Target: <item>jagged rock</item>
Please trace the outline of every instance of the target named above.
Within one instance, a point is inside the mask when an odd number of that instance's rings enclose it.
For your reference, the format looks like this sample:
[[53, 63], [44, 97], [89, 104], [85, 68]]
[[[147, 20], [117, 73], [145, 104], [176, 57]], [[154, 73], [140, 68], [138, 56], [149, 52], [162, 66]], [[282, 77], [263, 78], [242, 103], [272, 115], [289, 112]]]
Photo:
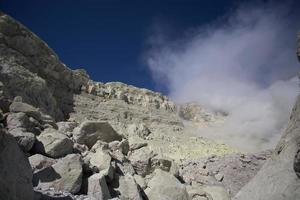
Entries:
[[111, 157], [108, 152], [104, 149], [100, 147], [95, 150], [95, 152], [89, 152], [85, 158], [85, 162], [88, 162], [89, 166], [89, 168], [96, 172], [100, 172], [111, 179], [113, 178], [113, 168], [111, 165]]
[[139, 149], [143, 147], [145, 147], [149, 144], [147, 143], [143, 142], [145, 143], [134, 143], [130, 144], [130, 151], [133, 151]]
[[197, 187], [189, 185], [186, 186], [186, 187], [190, 200], [214, 200], [211, 195], [205, 192], [201, 187]]
[[83, 144], [74, 143], [73, 147], [74, 151], [74, 152], [79, 153], [84, 156], [86, 156], [88, 154], [88, 150], [89, 150], [87, 146]]
[[197, 160], [187, 161], [182, 164], [180, 168], [180, 177], [187, 183], [192, 183], [193, 181], [204, 184], [209, 185], [222, 185], [229, 191], [231, 196], [233, 196], [248, 182], [253, 178], [263, 165], [270, 156], [271, 151], [260, 152], [262, 153], [250, 154], [243, 154], [239, 153], [235, 154], [231, 154], [223, 156], [215, 156], [205, 157]]
[[132, 175], [126, 174], [123, 176], [117, 176], [117, 177], [112, 184], [113, 189], [115, 193], [119, 194], [119, 198], [121, 199], [136, 200], [142, 200], [142, 197], [139, 191], [138, 186], [135, 181], [135, 180]]
[[32, 127], [32, 125], [29, 120], [29, 118], [25, 113], [21, 113], [21, 112], [19, 113], [14, 113], [8, 114], [6, 121], [7, 125], [7, 127], [10, 131], [10, 129], [19, 128], [25, 128], [27, 129]]
[[115, 170], [118, 174], [125, 175], [125, 174], [134, 175], [135, 173], [135, 171], [133, 167], [130, 162], [126, 161], [123, 161], [115, 160], [114, 166]]
[[149, 148], [145, 147], [136, 150], [132, 152], [131, 153], [128, 158], [130, 161], [133, 167], [138, 175], [144, 176], [150, 173], [151, 173], [151, 160], [155, 155]]
[[87, 195], [88, 193], [89, 198], [93, 198], [96, 200], [106, 200], [111, 198], [111, 196], [109, 192], [108, 187], [105, 180], [105, 175], [101, 173], [96, 173], [88, 178], [88, 190]]
[[213, 200], [230, 200], [230, 198], [224, 187], [220, 186], [211, 186], [207, 185], [202, 187], [203, 191], [207, 193], [211, 196]]
[[10, 112], [16, 113], [21, 112], [27, 114], [27, 115], [32, 117], [36, 119], [37, 120], [41, 120], [41, 114], [38, 110], [38, 109], [26, 103], [24, 103], [19, 101], [15, 101], [10, 105], [9, 110], [10, 108]]
[[68, 115], [68, 113], [72, 111], [72, 101], [73, 93], [79, 92], [82, 85], [87, 84], [89, 78], [84, 70], [71, 70], [61, 63], [57, 55], [41, 40], [34, 34], [21, 24], [5, 14], [1, 13], [0, 16], [0, 33], [1, 37], [0, 54], [0, 63], [1, 67], [0, 72], [0, 79], [9, 90], [4, 91], [5, 95], [11, 99], [16, 96], [22, 96], [23, 100], [28, 103], [37, 107], [41, 108], [57, 119], [62, 119]]
[[297, 172], [295, 172], [294, 166], [295, 158], [299, 150], [300, 142], [300, 96], [298, 98], [292, 112], [288, 125], [282, 137], [277, 145], [274, 153], [270, 159], [268, 159], [261, 169], [253, 179], [245, 186], [241, 189], [235, 197], [236, 200], [248, 200], [252, 199], [269, 200], [269, 199], [276, 200], [289, 200], [300, 199], [300, 180], [297, 176]]
[[121, 152], [125, 155], [127, 155], [127, 154], [129, 151], [129, 144], [127, 139], [123, 139], [123, 140], [119, 142], [120, 141], [114, 141], [109, 143], [109, 149], [111, 149], [113, 151], [119, 150]]
[[46, 155], [55, 158], [61, 157], [67, 154], [69, 154], [73, 152], [73, 142], [68, 137], [54, 129], [48, 128], [43, 131], [37, 138], [37, 143], [34, 148], [37, 153], [45, 154]]
[[56, 124], [58, 127], [58, 131], [68, 136], [69, 137], [73, 136], [72, 135], [72, 133], [74, 129], [75, 128], [79, 125], [78, 124], [77, 122], [67, 122], [61, 121], [63, 122], [57, 122]]
[[34, 196], [32, 184], [31, 179], [32, 181], [32, 173], [30, 165], [28, 160], [18, 146], [14, 138], [10, 135], [6, 133], [2, 130], [0, 130], [0, 164], [1, 168], [0, 173], [0, 199], [7, 200], [16, 200], [25, 199], [32, 200]]
[[109, 123], [105, 122], [99, 122], [87, 121], [82, 123], [79, 127], [75, 128], [73, 132], [73, 136], [77, 143], [84, 144], [86, 144], [89, 148], [91, 147], [99, 140], [106, 142], [111, 142], [115, 140], [122, 140], [122, 136], [117, 133], [111, 126]]
[[36, 171], [49, 167], [55, 163], [56, 163], [56, 160], [45, 156], [40, 154], [37, 154], [30, 156], [29, 159], [30, 164], [33, 171]]
[[39, 188], [43, 189], [54, 188], [55, 191], [64, 191], [69, 192], [73, 194], [77, 193], [80, 190], [82, 181], [82, 165], [80, 156], [77, 154], [71, 154], [61, 159], [51, 166], [45, 168], [34, 173], [33, 180], [33, 184]]
[[144, 190], [145, 188], [146, 190], [147, 186], [146, 182], [142, 176], [135, 174], [133, 175], [136, 182], [139, 186], [140, 188]]
[[127, 129], [128, 133], [128, 135], [136, 135], [140, 137], [141, 138], [146, 140], [151, 133], [151, 132], [146, 125], [145, 125], [141, 123], [142, 124], [133, 124], [129, 125]]
[[154, 170], [154, 174], [153, 178], [148, 182], [148, 187], [145, 191], [146, 194], [149, 200], [169, 199], [184, 200], [189, 200], [189, 198], [185, 185], [181, 184], [174, 176], [166, 172], [159, 169]]
[[230, 200], [230, 198], [224, 187], [220, 186], [202, 185], [198, 184], [193, 182], [192, 185], [189, 185], [185, 188], [187, 188], [187, 191], [191, 200], [196, 200], [200, 199], [207, 200]]
[[23, 150], [26, 152], [30, 151], [32, 148], [36, 140], [36, 138], [34, 134], [30, 132], [25, 132], [27, 131], [21, 128], [16, 128], [11, 130], [10, 129], [9, 134], [10, 134], [15, 138], [18, 144], [21, 148]]
[[166, 96], [164, 96], [159, 93], [150, 91], [151, 90], [137, 88], [133, 86], [131, 86], [118, 82], [111, 82], [106, 84], [93, 82], [94, 81], [89, 81], [88, 85], [89, 86], [85, 88], [86, 92], [107, 99], [114, 99], [121, 100], [129, 104], [133, 104], [145, 107], [151, 107], [157, 109], [162, 109], [173, 112], [176, 110], [175, 104], [169, 100]]

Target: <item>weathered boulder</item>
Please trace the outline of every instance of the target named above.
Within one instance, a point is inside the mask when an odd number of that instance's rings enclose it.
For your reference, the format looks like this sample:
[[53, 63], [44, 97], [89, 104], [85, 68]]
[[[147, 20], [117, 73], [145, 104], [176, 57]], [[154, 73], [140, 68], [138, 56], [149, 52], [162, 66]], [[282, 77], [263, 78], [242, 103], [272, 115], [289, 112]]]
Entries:
[[130, 161], [137, 174], [144, 176], [150, 173], [151, 173], [151, 160], [155, 155], [153, 151], [146, 147], [144, 147], [131, 152], [131, 153], [128, 158]]
[[36, 138], [34, 134], [30, 132], [26, 132], [24, 129], [20, 128], [16, 128], [9, 131], [9, 132], [16, 140], [18, 144], [21, 148], [23, 151], [27, 152], [31, 150], [36, 140]]
[[89, 152], [85, 158], [84, 157], [86, 163], [87, 161], [89, 164], [89, 168], [93, 170], [95, 172], [100, 172], [106, 176], [110, 177], [112, 180], [113, 176], [113, 168], [111, 165], [111, 157], [108, 152], [108, 151], [100, 147], [95, 150], [95, 152]]
[[21, 112], [27, 114], [27, 115], [32, 117], [36, 119], [37, 120], [41, 120], [41, 114], [38, 109], [26, 103], [24, 103], [19, 101], [15, 101], [10, 105], [9, 110], [10, 108], [10, 112], [16, 113]]
[[117, 133], [111, 126], [108, 122], [101, 122], [87, 121], [82, 123], [79, 127], [75, 128], [73, 132], [73, 136], [77, 143], [84, 144], [85, 144], [90, 148], [99, 140], [106, 142], [111, 142], [115, 140], [122, 140], [122, 136]]
[[64, 191], [69, 192], [73, 194], [77, 193], [80, 190], [82, 181], [82, 164], [80, 155], [76, 154], [71, 154], [61, 159], [51, 166], [45, 168], [34, 173], [33, 178], [33, 185], [43, 189], [54, 188], [55, 191]]
[[133, 177], [134, 176], [128, 175], [130, 174], [126, 174], [123, 176], [117, 176], [117, 177], [112, 184], [113, 189], [116, 194], [119, 194], [119, 198], [121, 199], [136, 200], [142, 200], [142, 197], [139, 191], [138, 186]]
[[162, 200], [166, 199], [179, 200], [189, 200], [189, 198], [185, 185], [181, 184], [175, 177], [167, 172], [163, 171], [157, 168], [154, 172], [154, 176], [153, 177], [148, 183], [148, 187], [145, 191], [146, 194], [149, 200]]
[[300, 143], [300, 98], [299, 96], [292, 111], [289, 123], [272, 156], [263, 166], [254, 178], [244, 187], [239, 191], [235, 198], [237, 200], [248, 200], [252, 199], [269, 200], [269, 199], [276, 200], [291, 200], [300, 199], [300, 180], [294, 167], [295, 161], [295, 157], [297, 161], [297, 152], [299, 151]]
[[6, 133], [2, 130], [0, 130], [0, 164], [1, 168], [0, 173], [0, 199], [7, 200], [33, 200], [34, 195], [33, 190], [32, 181], [31, 183], [32, 177], [32, 173], [30, 165], [27, 158], [20, 149], [17, 144], [14, 138], [10, 135]]
[[30, 156], [29, 159], [30, 164], [33, 171], [35, 171], [43, 169], [47, 167], [49, 167], [55, 163], [56, 163], [56, 160], [45, 156], [40, 154], [37, 154]]
[[61, 121], [63, 122], [57, 122], [56, 124], [58, 128], [58, 131], [68, 136], [69, 137], [73, 136], [72, 135], [72, 133], [75, 127], [76, 128], [78, 125], [78, 123], [74, 122], [67, 122]]
[[97, 200], [106, 200], [111, 198], [111, 196], [109, 192], [108, 187], [105, 180], [105, 175], [104, 175], [101, 173], [96, 173], [88, 178], [88, 191], [87, 193], [90, 199], [91, 198]]
[[71, 139], [70, 139], [65, 135], [52, 128], [48, 128], [43, 131], [37, 138], [37, 143], [36, 143], [34, 148], [37, 153], [39, 153], [44, 154], [53, 158], [58, 158], [64, 156], [64, 155], [72, 153], [73, 149], [73, 143]]

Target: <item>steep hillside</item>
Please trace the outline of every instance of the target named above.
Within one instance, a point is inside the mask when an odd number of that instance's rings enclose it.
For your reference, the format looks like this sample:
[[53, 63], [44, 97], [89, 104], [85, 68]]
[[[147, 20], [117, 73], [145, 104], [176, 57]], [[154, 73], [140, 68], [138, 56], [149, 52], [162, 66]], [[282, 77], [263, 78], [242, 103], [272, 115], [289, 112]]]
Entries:
[[[182, 200], [227, 200], [236, 195], [238, 199], [246, 199], [251, 196], [252, 186], [261, 181], [262, 185], [257, 189], [258, 199], [264, 195], [269, 198], [275, 187], [278, 195], [285, 194], [283, 183], [288, 189], [290, 197], [297, 197], [298, 179], [294, 170], [298, 173], [298, 154], [294, 160], [298, 147], [299, 100], [294, 109], [289, 126], [272, 158], [266, 161], [270, 156], [270, 151], [253, 154], [245, 154], [232, 147], [195, 134], [197, 127], [218, 126], [226, 120], [226, 113], [211, 113], [195, 103], [178, 105], [159, 93], [116, 82], [102, 83], [91, 80], [84, 70], [72, 70], [63, 64], [55, 53], [40, 39], [21, 24], [5, 14], [0, 13], [0, 167], [0, 199], [13, 200], [75, 199], [80, 200], [112, 199], [141, 200], [175, 199]], [[261, 179], [265, 174], [269, 174], [266, 179]], [[267, 183], [270, 179], [275, 186]], [[281, 168], [288, 173], [280, 173]], [[253, 178], [247, 186], [239, 190]], [[261, 194], [265, 187], [267, 192]], [[277, 182], [284, 179], [281, 184]], [[256, 175], [263, 165], [262, 170]]]

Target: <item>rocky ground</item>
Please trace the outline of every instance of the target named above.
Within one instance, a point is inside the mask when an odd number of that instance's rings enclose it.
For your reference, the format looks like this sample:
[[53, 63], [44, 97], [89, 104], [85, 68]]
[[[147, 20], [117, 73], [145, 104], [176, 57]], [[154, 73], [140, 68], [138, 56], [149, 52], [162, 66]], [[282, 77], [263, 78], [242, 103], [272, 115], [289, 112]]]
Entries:
[[299, 195], [299, 158], [298, 154], [299, 134], [298, 128], [299, 120], [299, 101], [294, 109], [289, 126], [275, 152], [267, 151], [254, 154], [245, 154], [234, 148], [194, 134], [195, 127], [204, 126], [217, 126], [223, 123], [226, 118], [226, 113], [211, 113], [195, 103], [177, 105], [166, 97], [158, 93], [117, 82], [103, 83], [91, 81], [84, 70], [71, 70], [60, 61], [58, 57], [44, 42], [22, 25], [5, 14], [0, 13], [0, 181], [0, 200], [46, 200], [51, 199], [104, 200], [108, 199], [135, 200], [227, 200], [232, 198], [241, 199], [297, 199]]

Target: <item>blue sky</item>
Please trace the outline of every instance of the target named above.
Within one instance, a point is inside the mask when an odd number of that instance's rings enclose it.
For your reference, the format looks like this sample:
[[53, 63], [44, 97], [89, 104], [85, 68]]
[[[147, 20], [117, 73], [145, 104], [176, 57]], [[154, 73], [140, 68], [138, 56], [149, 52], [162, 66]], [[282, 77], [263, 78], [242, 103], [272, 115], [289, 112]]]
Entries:
[[143, 58], [149, 36], [157, 24], [163, 25], [165, 30], [170, 29], [169, 37], [181, 37], [188, 29], [208, 23], [217, 19], [229, 12], [239, 1], [209, 0], [164, 0], [138, 1], [110, 0], [53, 0], [49, 1], [33, 0], [0, 0], [0, 9], [21, 22], [45, 41], [59, 55], [60, 59], [70, 67], [74, 69], [79, 67], [87, 70], [92, 79], [103, 82], [114, 81], [120, 81], [140, 87], [166, 92], [165, 87], [158, 87], [153, 80]]

